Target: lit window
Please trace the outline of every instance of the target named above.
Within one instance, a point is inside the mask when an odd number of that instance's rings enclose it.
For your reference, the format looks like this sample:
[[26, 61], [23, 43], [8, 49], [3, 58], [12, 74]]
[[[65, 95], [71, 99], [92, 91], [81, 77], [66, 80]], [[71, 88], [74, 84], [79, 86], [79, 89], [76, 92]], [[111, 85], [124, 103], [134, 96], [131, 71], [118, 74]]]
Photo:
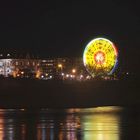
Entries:
[[18, 62], [16, 60], [16, 65], [18, 65]]

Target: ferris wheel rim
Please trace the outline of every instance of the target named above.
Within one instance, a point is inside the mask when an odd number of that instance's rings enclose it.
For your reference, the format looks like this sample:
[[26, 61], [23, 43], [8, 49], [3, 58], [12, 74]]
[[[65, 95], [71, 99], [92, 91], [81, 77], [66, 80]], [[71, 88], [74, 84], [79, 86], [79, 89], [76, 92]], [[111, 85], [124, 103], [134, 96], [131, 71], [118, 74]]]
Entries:
[[108, 75], [112, 74], [115, 70], [117, 66], [118, 62], [118, 52], [116, 47], [113, 42], [108, 39], [101, 37], [97, 37], [99, 38], [95, 38], [89, 42], [86, 46], [84, 50], [83, 57], [83, 61], [84, 65], [89, 73], [92, 75], [94, 70], [92, 70], [92, 73], [90, 69], [90, 68], [87, 67], [91, 67], [87, 64], [86, 54], [91, 46], [94, 46], [91, 44], [93, 44], [97, 41], [101, 40], [106, 41], [110, 44], [113, 49], [114, 57], [115, 55], [113, 66], [112, 64], [112, 68], [110, 65], [110, 68], [107, 72]]

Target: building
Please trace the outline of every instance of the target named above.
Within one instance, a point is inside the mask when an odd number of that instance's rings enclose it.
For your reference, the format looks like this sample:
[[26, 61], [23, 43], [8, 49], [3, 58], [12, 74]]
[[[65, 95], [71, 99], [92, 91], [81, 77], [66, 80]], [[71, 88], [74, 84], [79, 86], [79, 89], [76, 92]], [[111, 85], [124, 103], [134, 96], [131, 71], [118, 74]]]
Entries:
[[0, 59], [0, 75], [2, 75], [6, 77], [9, 77], [7, 76], [12, 75], [12, 73], [14, 69], [13, 65], [12, 64], [12, 60], [10, 59]]
[[21, 59], [21, 57], [12, 57], [10, 54], [4, 55], [1, 54], [0, 61], [0, 75], [7, 77], [11, 76], [17, 78], [17, 77], [22, 78], [29, 78], [48, 79], [73, 79], [83, 77], [83, 75], [87, 74], [81, 58], [56, 58], [50, 59], [52, 58], [46, 59], [41, 59], [33, 57], [30, 57], [30, 55], [26, 55], [24, 58], [23, 55]]

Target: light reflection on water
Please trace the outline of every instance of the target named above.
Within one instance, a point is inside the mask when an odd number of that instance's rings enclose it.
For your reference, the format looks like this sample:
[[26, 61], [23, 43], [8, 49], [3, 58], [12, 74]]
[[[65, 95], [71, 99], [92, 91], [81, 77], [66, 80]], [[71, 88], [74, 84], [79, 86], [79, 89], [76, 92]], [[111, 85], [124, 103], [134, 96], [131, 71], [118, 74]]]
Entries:
[[[75, 109], [59, 110], [55, 110], [43, 109], [39, 111], [17, 110], [0, 110], [0, 140], [120, 140], [131, 139], [131, 135], [127, 134], [127, 130], [131, 131], [131, 127], [133, 126], [132, 132], [136, 130], [140, 130], [140, 119], [131, 117], [127, 115], [123, 115], [124, 110], [119, 107], [97, 107], [99, 108], [81, 109]], [[136, 128], [132, 125], [137, 124]], [[139, 137], [137, 136], [134, 138], [139, 139]], [[126, 118], [129, 118], [126, 122]], [[130, 121], [134, 121], [133, 123]]]
[[116, 114], [105, 114], [99, 113], [101, 114], [89, 115], [84, 117], [82, 121], [83, 123], [83, 129], [85, 133], [84, 134], [84, 139], [87, 140], [93, 139], [104, 140], [119, 140], [120, 136], [120, 117]]
[[1, 109], [0, 110], [0, 140], [17, 140], [17, 139], [21, 140], [25, 140], [25, 125], [23, 121], [19, 118], [18, 119], [19, 115], [20, 112], [16, 110], [10, 109], [5, 110]]

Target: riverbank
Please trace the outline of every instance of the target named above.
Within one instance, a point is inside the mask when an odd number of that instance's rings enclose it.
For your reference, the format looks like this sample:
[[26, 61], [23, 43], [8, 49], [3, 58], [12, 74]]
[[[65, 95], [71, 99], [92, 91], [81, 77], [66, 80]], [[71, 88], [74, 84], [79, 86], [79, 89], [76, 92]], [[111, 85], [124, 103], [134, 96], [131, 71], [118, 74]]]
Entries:
[[140, 91], [139, 82], [137, 81], [132, 80], [128, 81], [96, 81], [82, 82], [68, 81], [43, 81], [39, 80], [17, 79], [1, 79], [0, 82], [0, 108], [67, 108], [71, 108], [75, 107], [76, 108], [102, 106], [110, 105], [127, 106], [140, 106]]

